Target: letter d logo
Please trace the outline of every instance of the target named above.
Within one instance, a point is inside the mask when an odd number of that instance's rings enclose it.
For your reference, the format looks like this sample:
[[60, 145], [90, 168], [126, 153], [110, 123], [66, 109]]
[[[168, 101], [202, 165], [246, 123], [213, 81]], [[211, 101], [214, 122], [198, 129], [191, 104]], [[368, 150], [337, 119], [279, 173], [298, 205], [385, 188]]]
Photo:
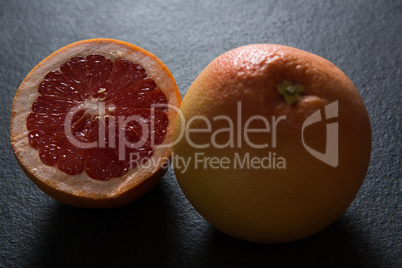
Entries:
[[[321, 116], [320, 109], [308, 117], [303, 124], [302, 129], [302, 141], [303, 145], [308, 152], [316, 158], [321, 161], [333, 167], [337, 167], [339, 163], [338, 148], [338, 123], [328, 123], [326, 126], [326, 131], [327, 135], [326, 140], [326, 150], [325, 154], [319, 152], [313, 149], [306, 144], [304, 140], [304, 129], [308, 126], [321, 121]], [[325, 106], [325, 118], [327, 119], [334, 118], [338, 117], [338, 100]]]

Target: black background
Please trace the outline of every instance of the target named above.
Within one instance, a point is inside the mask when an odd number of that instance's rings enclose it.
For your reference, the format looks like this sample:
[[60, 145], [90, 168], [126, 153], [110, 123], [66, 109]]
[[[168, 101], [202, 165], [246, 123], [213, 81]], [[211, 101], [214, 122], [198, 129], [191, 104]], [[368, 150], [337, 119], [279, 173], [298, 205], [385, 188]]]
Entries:
[[[207, 1], [80, 1], [46, 1], [2, 0], [0, 4], [0, 72], [1, 108], [0, 225], [0, 267], [66, 266], [85, 267], [247, 267], [259, 266], [286, 267], [401, 267], [401, 147], [401, 91], [402, 1]], [[39, 190], [22, 172], [13, 155], [9, 140], [9, 124], [12, 99], [21, 81], [36, 64], [52, 52], [74, 41], [98, 37], [106, 37], [128, 41], [153, 53], [165, 63], [174, 75], [183, 96], [192, 82], [207, 64], [220, 54], [239, 46], [254, 43], [274, 43], [292, 46], [317, 54], [333, 62], [351, 78], [361, 95], [368, 110], [373, 130], [373, 147], [370, 165], [365, 181], [355, 200], [343, 216], [327, 229], [309, 238], [288, 244], [264, 245], [249, 243], [226, 236], [213, 228], [192, 208], [179, 189], [173, 171], [169, 171], [153, 190], [132, 204], [125, 207], [109, 210], [80, 209], [60, 204]]]

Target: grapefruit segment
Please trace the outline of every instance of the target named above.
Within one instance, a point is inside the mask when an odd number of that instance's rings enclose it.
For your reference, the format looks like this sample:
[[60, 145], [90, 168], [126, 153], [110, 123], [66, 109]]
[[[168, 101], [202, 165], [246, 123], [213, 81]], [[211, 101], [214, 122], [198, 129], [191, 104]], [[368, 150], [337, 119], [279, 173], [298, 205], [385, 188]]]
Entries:
[[100, 88], [105, 88], [106, 82], [110, 75], [112, 71], [113, 66], [113, 62], [109, 59], [107, 59], [103, 56], [98, 54], [94, 54], [86, 56], [86, 66], [88, 81], [88, 87], [90, 90], [92, 96], [98, 97], [98, 92]]
[[60, 71], [52, 71], [46, 75], [46, 76], [40, 84], [39, 89], [39, 93], [43, 96], [47, 96], [56, 98], [63, 99], [68, 96], [68, 99], [71, 100], [82, 101], [83, 99], [80, 93], [76, 89], [69, 86], [67, 81], [63, 75]]

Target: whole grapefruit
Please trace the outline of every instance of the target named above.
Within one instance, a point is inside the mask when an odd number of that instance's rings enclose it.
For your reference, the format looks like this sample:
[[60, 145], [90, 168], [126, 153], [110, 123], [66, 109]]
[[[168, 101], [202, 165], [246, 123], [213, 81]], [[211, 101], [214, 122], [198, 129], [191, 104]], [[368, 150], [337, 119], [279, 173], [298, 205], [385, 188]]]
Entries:
[[267, 44], [255, 44], [241, 47], [227, 52], [213, 60], [199, 75], [190, 87], [184, 98], [180, 109], [181, 113], [176, 119], [173, 137], [176, 142], [173, 149], [175, 173], [180, 187], [194, 208], [214, 226], [226, 234], [245, 240], [263, 243], [279, 243], [302, 239], [318, 232], [333, 223], [350, 205], [363, 182], [368, 166], [371, 149], [371, 130], [368, 114], [359, 93], [349, 78], [335, 65], [321, 57], [292, 47]]

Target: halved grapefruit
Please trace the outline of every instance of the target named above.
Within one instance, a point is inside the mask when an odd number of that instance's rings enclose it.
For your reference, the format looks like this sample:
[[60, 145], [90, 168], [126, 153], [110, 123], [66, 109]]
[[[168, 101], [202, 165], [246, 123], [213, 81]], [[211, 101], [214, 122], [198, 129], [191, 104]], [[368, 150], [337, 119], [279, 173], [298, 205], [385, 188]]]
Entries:
[[155, 185], [167, 169], [170, 155], [173, 123], [182, 98], [172, 75], [165, 65], [154, 55], [129, 43], [110, 39], [91, 39], [73, 43], [53, 53], [37, 65], [22, 82], [15, 96], [12, 107], [10, 136], [13, 149], [19, 163], [26, 174], [39, 188], [54, 198], [64, 203], [82, 207], [114, 207], [124, 205], [143, 195]]

